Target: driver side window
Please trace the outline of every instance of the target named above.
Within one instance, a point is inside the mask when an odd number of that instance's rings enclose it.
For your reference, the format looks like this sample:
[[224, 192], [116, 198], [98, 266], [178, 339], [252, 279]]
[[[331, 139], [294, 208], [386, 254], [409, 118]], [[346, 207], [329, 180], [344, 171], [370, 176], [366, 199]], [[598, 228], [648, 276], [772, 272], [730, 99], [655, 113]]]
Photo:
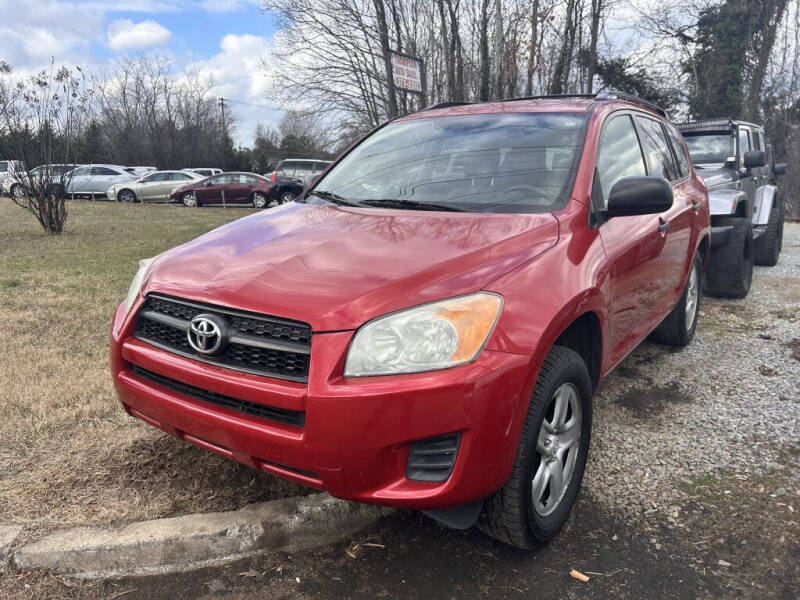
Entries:
[[605, 124], [599, 140], [598, 147], [593, 195], [593, 200], [598, 208], [606, 209], [608, 205], [609, 194], [614, 184], [621, 179], [634, 176], [643, 176], [647, 174], [639, 140], [630, 115], [621, 115], [610, 118]]

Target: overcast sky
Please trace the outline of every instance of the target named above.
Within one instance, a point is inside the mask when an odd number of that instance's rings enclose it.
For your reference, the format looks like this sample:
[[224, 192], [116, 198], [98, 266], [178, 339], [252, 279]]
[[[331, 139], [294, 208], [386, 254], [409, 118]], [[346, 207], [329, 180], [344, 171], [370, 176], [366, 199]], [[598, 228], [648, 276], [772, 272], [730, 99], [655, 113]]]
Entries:
[[[10, 63], [19, 74], [31, 73], [48, 66], [53, 56], [57, 64], [77, 64], [96, 72], [103, 72], [120, 56], [154, 52], [170, 57], [178, 74], [187, 66], [211, 76], [217, 85], [213, 94], [237, 101], [262, 105], [270, 105], [265, 96], [267, 85], [261, 61], [269, 57], [271, 39], [276, 30], [273, 16], [259, 9], [257, 0], [100, 0], [75, 1], [55, 0], [0, 0], [0, 59]], [[236, 140], [243, 145], [250, 145], [257, 122], [276, 123], [282, 114], [279, 110], [231, 102], [230, 107], [238, 119]]]

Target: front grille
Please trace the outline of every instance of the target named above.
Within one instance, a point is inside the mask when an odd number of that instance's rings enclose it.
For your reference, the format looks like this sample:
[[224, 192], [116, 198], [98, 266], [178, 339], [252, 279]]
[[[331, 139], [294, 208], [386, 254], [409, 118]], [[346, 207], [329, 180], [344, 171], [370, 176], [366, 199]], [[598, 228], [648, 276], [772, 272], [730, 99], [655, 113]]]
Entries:
[[[150, 294], [137, 315], [134, 336], [157, 347], [204, 362], [250, 373], [307, 383], [310, 361], [311, 337], [311, 327], [304, 323], [268, 316], [250, 314], [225, 308]], [[212, 356], [196, 353], [187, 340], [187, 330], [192, 319], [201, 314], [212, 315], [224, 321], [229, 333], [229, 341], [219, 353]]]
[[255, 403], [223, 395], [178, 381], [155, 373], [135, 365], [131, 365], [131, 371], [135, 374], [156, 384], [194, 399], [200, 400], [254, 416], [298, 427], [303, 427], [305, 422], [305, 412], [285, 409]]

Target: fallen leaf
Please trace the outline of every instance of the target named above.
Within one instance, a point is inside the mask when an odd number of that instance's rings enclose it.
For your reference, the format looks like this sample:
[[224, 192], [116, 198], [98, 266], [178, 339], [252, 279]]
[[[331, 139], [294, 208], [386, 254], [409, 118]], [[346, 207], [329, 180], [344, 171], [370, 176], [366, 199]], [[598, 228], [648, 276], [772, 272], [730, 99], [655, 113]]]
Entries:
[[569, 575], [573, 578], [580, 581], [584, 582], [584, 583], [589, 581], [589, 577], [573, 568], [570, 572]]

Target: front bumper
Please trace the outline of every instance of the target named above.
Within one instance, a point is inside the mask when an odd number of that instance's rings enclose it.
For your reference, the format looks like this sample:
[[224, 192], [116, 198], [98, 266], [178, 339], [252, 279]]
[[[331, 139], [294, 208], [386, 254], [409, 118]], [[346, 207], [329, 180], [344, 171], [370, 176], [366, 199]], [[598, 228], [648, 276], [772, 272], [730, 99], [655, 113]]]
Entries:
[[[460, 367], [430, 373], [347, 379], [340, 375], [352, 331], [313, 335], [312, 356], [308, 385], [253, 375], [205, 364], [154, 347], [130, 336], [131, 322], [121, 305], [115, 317], [111, 343], [111, 363], [115, 386], [126, 412], [182, 439], [252, 467], [309, 485], [344, 499], [415, 509], [436, 509], [464, 504], [483, 498], [502, 486], [508, 477], [516, 448], [518, 428], [513, 426], [520, 410], [526, 410], [529, 391], [524, 389], [529, 379], [530, 357], [485, 349], [477, 361]], [[443, 482], [414, 482], [406, 477], [406, 460], [414, 441], [451, 433], [461, 433], [461, 441], [452, 474]], [[132, 365], [204, 390], [288, 410], [304, 411], [304, 425], [296, 426], [264, 419], [178, 393], [137, 375], [130, 369]]]
[[106, 195], [109, 201], [115, 201], [117, 200], [117, 196], [116, 189], [112, 188], [110, 188], [109, 190], [108, 188]]

